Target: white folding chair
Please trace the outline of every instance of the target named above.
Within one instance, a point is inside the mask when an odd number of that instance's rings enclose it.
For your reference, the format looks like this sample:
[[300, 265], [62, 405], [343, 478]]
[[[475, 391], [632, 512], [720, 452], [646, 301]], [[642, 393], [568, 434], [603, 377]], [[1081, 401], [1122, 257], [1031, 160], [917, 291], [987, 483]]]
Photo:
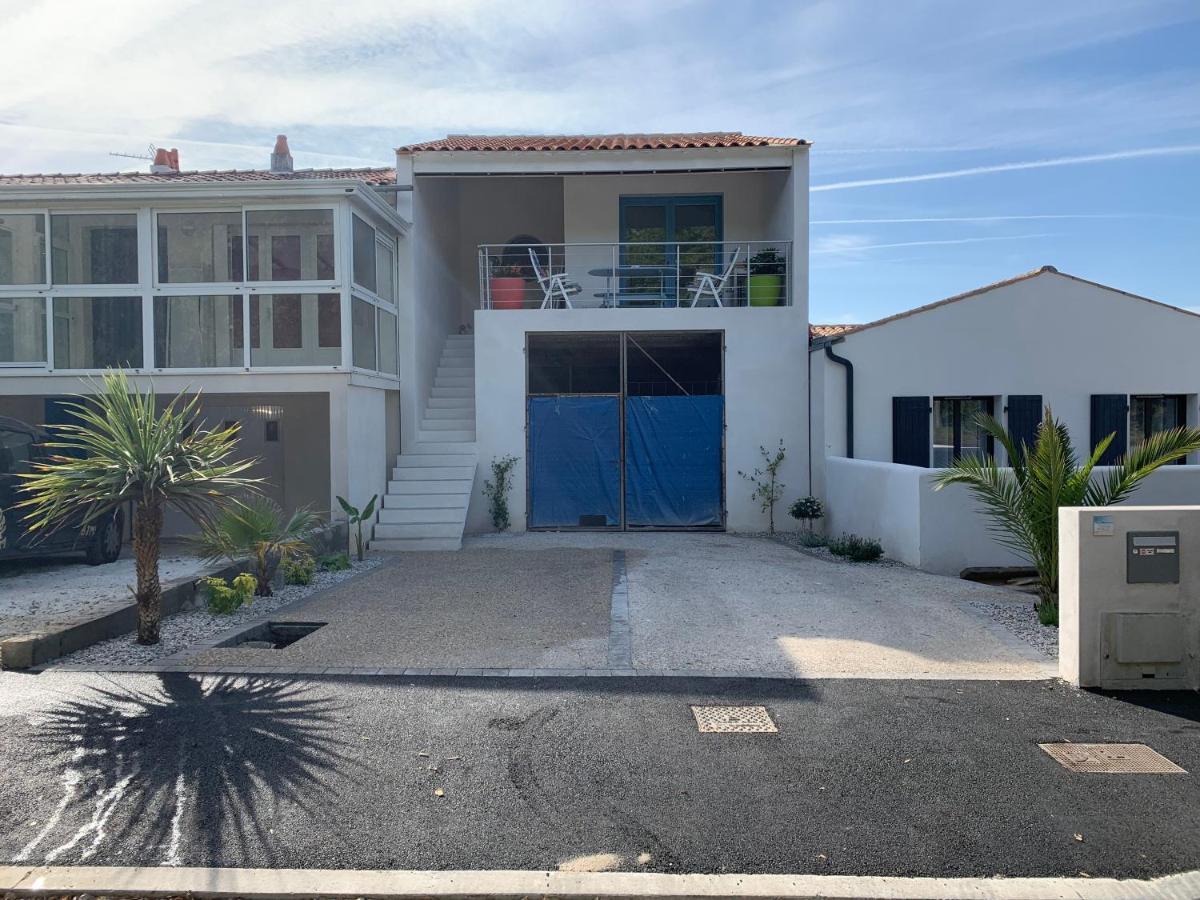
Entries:
[[721, 295], [727, 283], [733, 272], [741, 251], [740, 245], [735, 250], [724, 270], [719, 274], [698, 271], [694, 273], [692, 283], [685, 289], [692, 295], [690, 307], [695, 308], [701, 296], [707, 296], [713, 299], [716, 306], [723, 307]]
[[553, 273], [548, 271], [543, 273], [534, 248], [530, 247], [528, 251], [533, 271], [544, 294], [544, 298], [540, 308], [545, 309], [560, 301], [568, 308], [573, 308], [571, 297], [581, 292], [582, 288], [577, 282], [569, 281], [566, 273]]

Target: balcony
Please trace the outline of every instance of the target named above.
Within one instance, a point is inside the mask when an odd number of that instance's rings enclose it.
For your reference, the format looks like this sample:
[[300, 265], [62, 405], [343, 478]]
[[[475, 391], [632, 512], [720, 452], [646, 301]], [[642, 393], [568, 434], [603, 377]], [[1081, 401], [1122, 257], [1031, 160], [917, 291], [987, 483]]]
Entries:
[[478, 246], [479, 308], [486, 309], [767, 307], [791, 306], [791, 241], [746, 241], [736, 242], [509, 244], [484, 244]]

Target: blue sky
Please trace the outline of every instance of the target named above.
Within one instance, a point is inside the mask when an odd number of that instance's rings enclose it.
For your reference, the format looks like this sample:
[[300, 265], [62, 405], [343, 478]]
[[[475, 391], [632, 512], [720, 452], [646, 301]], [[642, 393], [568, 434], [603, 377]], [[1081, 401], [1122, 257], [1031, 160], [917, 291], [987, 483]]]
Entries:
[[48, 3], [0, 0], [0, 46], [10, 75], [0, 96], [0, 171], [105, 171], [139, 164], [109, 156], [109, 151], [143, 152], [149, 144], [180, 147], [185, 169], [262, 166], [275, 132], [288, 132], [299, 166], [390, 164], [394, 145], [451, 132], [544, 133], [731, 129], [812, 139], [813, 147], [811, 314], [813, 321], [865, 321], [1047, 264], [1180, 306], [1200, 308], [1200, 8], [1192, 2], [884, 2], [876, 0], [817, 2], [521, 2], [338, 0], [245, 3], [208, 0]]

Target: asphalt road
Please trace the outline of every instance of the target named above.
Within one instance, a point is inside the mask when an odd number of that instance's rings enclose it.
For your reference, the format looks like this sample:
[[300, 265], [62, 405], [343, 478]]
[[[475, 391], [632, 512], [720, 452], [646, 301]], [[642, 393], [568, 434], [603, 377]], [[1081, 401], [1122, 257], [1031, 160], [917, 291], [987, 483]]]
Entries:
[[[2, 862], [434, 869], [533, 869], [602, 865], [628, 870], [965, 876], [1032, 875], [1155, 876], [1200, 865], [1200, 787], [1195, 776], [1106, 776], [1069, 774], [1037, 748], [1038, 741], [1145, 741], [1193, 773], [1200, 773], [1200, 699], [1195, 695], [1108, 697], [1048, 682], [778, 681], [607, 678], [561, 680], [354, 678], [242, 681], [185, 675], [0, 674], [0, 858]], [[689, 703], [764, 703], [780, 726], [778, 735], [698, 734]]]

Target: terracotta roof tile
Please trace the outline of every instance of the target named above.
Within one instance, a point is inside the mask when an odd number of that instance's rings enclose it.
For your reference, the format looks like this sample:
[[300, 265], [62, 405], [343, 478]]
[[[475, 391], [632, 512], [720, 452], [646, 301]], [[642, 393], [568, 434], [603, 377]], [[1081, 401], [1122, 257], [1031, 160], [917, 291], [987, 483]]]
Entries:
[[299, 170], [289, 173], [276, 173], [266, 170], [189, 171], [174, 173], [158, 173], [138, 172], [83, 174], [28, 174], [0, 175], [0, 188], [8, 186], [105, 185], [238, 183], [318, 180], [359, 180], [371, 185], [395, 184], [396, 177], [395, 168], [373, 168], [309, 169]]
[[406, 145], [398, 148], [397, 152], [407, 153], [433, 151], [595, 151], [728, 148], [779, 146], [800, 146], [809, 142], [795, 138], [748, 136], [738, 132], [699, 132], [693, 133], [562, 135], [450, 135], [445, 138]]
[[810, 324], [810, 341], [822, 338], [835, 337], [853, 330], [861, 326], [854, 324]]

